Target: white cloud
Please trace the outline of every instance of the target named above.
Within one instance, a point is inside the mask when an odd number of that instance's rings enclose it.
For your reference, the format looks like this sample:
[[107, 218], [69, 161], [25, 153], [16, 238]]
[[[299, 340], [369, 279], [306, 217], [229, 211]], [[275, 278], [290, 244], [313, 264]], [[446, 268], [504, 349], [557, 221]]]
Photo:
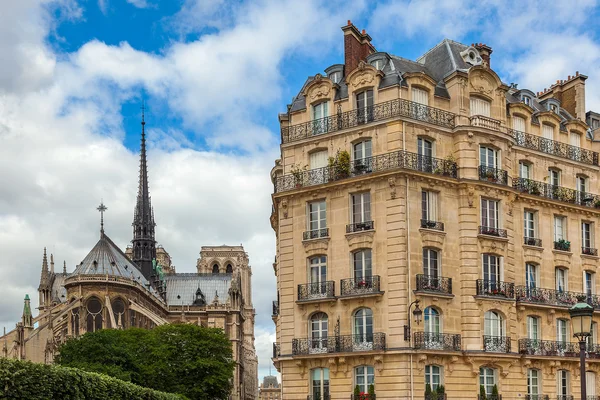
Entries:
[[146, 0], [126, 0], [127, 2], [128, 3], [138, 8], [146, 8], [154, 6]]

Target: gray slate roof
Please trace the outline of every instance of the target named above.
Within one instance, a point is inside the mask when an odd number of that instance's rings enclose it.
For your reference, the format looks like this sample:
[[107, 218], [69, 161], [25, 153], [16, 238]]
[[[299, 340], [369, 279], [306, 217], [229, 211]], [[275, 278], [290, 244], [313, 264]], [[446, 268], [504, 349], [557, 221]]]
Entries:
[[229, 289], [231, 285], [232, 278], [232, 274], [209, 274], [187, 273], [178, 273], [165, 275], [167, 294], [166, 300], [168, 305], [192, 305], [196, 297], [196, 292], [199, 287], [205, 297], [206, 304], [210, 304], [215, 299], [215, 292], [219, 297], [219, 302], [223, 303], [227, 302]]
[[61, 302], [66, 302], [66, 298], [67, 292], [64, 286], [64, 281], [70, 275], [61, 273], [55, 273], [54, 278], [52, 284], [51, 293], [52, 301], [58, 302], [63, 303]]

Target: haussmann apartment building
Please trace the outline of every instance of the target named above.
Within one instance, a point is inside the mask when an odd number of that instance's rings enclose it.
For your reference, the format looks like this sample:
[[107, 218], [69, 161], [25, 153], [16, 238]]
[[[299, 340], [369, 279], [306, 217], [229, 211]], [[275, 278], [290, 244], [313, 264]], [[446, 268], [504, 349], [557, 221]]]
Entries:
[[[369, 35], [349, 22], [343, 28], [345, 64], [336, 64], [309, 78], [281, 115], [281, 155], [271, 173], [274, 186], [271, 222], [277, 238], [274, 271], [277, 277], [277, 300], [272, 304], [277, 341], [273, 346], [273, 361], [281, 375], [283, 400], [370, 399], [479, 399], [483, 387], [487, 400], [561, 400], [578, 399], [580, 381], [578, 345], [572, 337], [568, 310], [582, 293], [598, 311], [588, 346], [586, 370], [589, 400], [600, 394], [600, 346], [597, 341], [600, 318], [598, 231], [600, 208], [598, 144], [600, 115], [585, 110], [585, 76], [577, 72], [537, 93], [502, 81], [492, 68], [492, 48], [484, 44], [465, 45], [446, 39], [414, 61], [375, 50]], [[443, 384], [444, 394], [425, 395], [426, 383], [435, 392]], [[364, 395], [354, 396], [356, 385]]]

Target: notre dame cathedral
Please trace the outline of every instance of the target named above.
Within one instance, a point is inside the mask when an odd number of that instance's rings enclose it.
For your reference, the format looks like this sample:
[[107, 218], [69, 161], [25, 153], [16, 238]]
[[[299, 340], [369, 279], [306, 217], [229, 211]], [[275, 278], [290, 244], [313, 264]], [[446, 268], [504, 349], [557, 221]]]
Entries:
[[[68, 272], [65, 263], [61, 271], [55, 271], [53, 254], [48, 258], [44, 248], [39, 287], [39, 314], [33, 317], [29, 296], [25, 296], [22, 319], [12, 331], [4, 333], [2, 339], [2, 356], [51, 364], [60, 344], [69, 338], [105, 328], [121, 329], [131, 327], [151, 328], [155, 326], [172, 322], [186, 322], [204, 326], [221, 328], [232, 342], [235, 367], [231, 400], [256, 399], [258, 390], [257, 361], [254, 343], [254, 311], [251, 293], [251, 269], [247, 255], [242, 246], [202, 246], [197, 264], [197, 273], [177, 273], [166, 250], [156, 242], [154, 213], [149, 193], [144, 122], [142, 118], [139, 188], [134, 212], [132, 245], [123, 251], [110, 239], [101, 221], [99, 240], [72, 272]], [[102, 203], [98, 209], [102, 215], [106, 208]]]

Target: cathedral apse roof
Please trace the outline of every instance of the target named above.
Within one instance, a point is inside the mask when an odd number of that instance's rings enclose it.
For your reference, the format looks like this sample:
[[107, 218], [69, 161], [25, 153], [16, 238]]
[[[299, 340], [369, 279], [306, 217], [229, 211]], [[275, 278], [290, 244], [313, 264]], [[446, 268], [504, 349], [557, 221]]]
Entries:
[[166, 293], [166, 300], [168, 305], [193, 305], [196, 298], [196, 294], [199, 288], [207, 305], [212, 303], [216, 293], [219, 298], [219, 302], [224, 303], [227, 301], [232, 280], [232, 274], [209, 274], [187, 273], [180, 273], [176, 274], [169, 274], [165, 275], [165, 279], [167, 288]]

